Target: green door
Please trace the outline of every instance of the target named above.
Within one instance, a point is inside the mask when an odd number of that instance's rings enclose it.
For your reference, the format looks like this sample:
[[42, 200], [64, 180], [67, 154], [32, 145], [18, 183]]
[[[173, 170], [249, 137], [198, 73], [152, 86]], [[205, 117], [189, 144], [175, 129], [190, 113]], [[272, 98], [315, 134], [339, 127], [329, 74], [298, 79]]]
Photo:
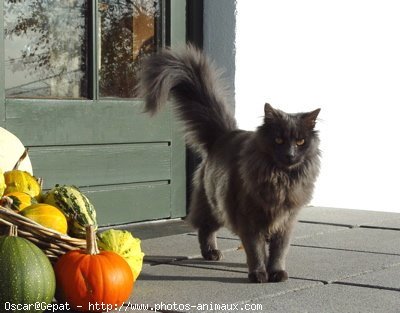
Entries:
[[179, 217], [186, 215], [185, 194], [185, 148], [169, 109], [152, 119], [143, 113], [142, 100], [134, 98], [135, 75], [141, 57], [155, 51], [166, 44], [175, 45], [185, 41], [185, 1], [101, 0], [96, 1], [78, 0], [61, 1], [49, 0], [5, 0], [0, 3], [0, 32], [5, 35], [0, 39], [0, 125], [17, 135], [29, 150], [35, 176], [43, 177], [45, 190], [57, 184], [73, 184], [79, 187], [93, 202], [97, 210], [99, 224], [108, 225], [155, 219]]

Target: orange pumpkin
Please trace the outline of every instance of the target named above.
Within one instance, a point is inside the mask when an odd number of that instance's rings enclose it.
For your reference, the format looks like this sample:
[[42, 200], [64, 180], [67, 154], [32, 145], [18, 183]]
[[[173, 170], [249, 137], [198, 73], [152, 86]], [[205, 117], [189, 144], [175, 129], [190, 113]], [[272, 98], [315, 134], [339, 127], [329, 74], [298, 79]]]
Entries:
[[115, 253], [110, 251], [99, 251], [97, 247], [95, 231], [92, 225], [87, 227], [86, 233], [87, 247], [86, 251], [82, 250], [76, 250], [70, 251], [60, 257], [55, 266], [55, 270], [57, 285], [56, 299], [61, 303], [68, 302], [71, 307], [75, 310], [81, 311], [100, 312], [107, 310], [115, 309], [122, 305], [129, 297], [133, 289], [134, 281], [132, 272], [128, 264], [122, 257]]

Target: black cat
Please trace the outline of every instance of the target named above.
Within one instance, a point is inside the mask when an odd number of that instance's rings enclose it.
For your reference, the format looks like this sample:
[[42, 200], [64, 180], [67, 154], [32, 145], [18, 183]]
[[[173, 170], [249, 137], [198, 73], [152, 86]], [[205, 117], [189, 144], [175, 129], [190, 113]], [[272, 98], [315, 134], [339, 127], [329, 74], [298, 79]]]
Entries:
[[[219, 74], [212, 62], [195, 48], [189, 46], [180, 51], [165, 50], [146, 59], [143, 63], [138, 89], [140, 94], [145, 100], [147, 111], [153, 114], [165, 103], [170, 95], [173, 99], [172, 103], [178, 117], [184, 124], [187, 143], [201, 154], [202, 161], [195, 174], [193, 181], [193, 192], [188, 219], [197, 230], [202, 254], [206, 260], [220, 260], [223, 254], [217, 249], [216, 232], [221, 226], [226, 226], [239, 236], [246, 252], [250, 281], [259, 283], [284, 281], [289, 277], [285, 269], [285, 259], [289, 246], [291, 232], [299, 210], [311, 200], [315, 181], [319, 172], [320, 159], [318, 132], [314, 129], [320, 109], [307, 113], [289, 114], [273, 108], [269, 103], [264, 106], [264, 123], [254, 132], [237, 129], [236, 122], [227, 99], [226, 91]], [[266, 243], [270, 243], [268, 253]]]

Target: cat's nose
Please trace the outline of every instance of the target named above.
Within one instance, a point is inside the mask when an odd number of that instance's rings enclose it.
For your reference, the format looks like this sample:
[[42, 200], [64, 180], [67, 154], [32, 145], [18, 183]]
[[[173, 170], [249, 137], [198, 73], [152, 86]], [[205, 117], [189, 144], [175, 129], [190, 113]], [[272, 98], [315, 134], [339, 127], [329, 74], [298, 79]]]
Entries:
[[295, 157], [294, 153], [290, 153], [286, 154], [286, 160], [289, 164], [294, 163], [295, 159]]
[[288, 155], [287, 154], [286, 159], [288, 163], [292, 163], [294, 160], [294, 156], [292, 155]]

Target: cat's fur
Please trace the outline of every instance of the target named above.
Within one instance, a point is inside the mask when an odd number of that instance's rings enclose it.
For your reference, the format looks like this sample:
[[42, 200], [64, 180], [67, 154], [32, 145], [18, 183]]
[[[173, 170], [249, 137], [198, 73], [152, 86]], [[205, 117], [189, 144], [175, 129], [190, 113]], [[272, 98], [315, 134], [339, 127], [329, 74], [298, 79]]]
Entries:
[[[138, 89], [140, 94], [145, 100], [147, 111], [153, 114], [165, 103], [170, 95], [174, 98], [173, 105], [178, 117], [184, 124], [187, 143], [202, 155], [202, 161], [194, 176], [192, 197], [188, 219], [197, 229], [202, 256], [208, 260], [220, 260], [223, 254], [217, 249], [216, 232], [221, 226], [226, 226], [239, 236], [245, 249], [251, 282], [284, 281], [289, 277], [285, 269], [285, 259], [289, 246], [290, 236], [298, 211], [311, 200], [315, 180], [319, 171], [319, 137], [314, 128], [319, 109], [308, 113], [288, 114], [273, 108], [267, 103], [264, 108], [264, 122], [255, 132], [238, 129], [219, 73], [211, 61], [195, 48], [189, 46], [180, 51], [165, 50], [152, 56], [143, 62]], [[270, 243], [268, 253], [266, 243]]]

